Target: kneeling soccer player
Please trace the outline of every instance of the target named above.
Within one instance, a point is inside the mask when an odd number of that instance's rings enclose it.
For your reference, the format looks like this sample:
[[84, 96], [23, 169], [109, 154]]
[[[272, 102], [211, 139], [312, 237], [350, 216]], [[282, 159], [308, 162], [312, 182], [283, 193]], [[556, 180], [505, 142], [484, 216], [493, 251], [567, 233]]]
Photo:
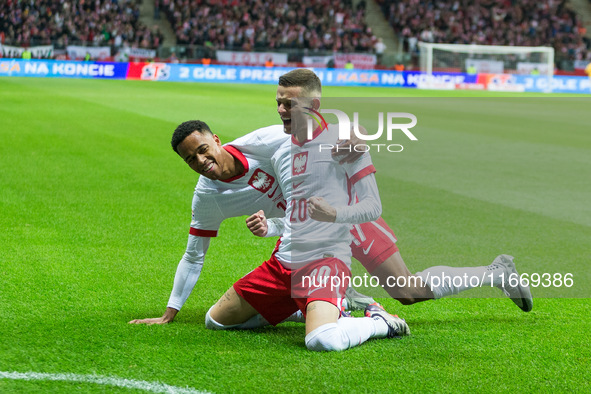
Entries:
[[[408, 335], [410, 331], [404, 320], [389, 314], [379, 307], [372, 304], [366, 308], [366, 318], [340, 317], [342, 300], [351, 275], [349, 267], [351, 256], [349, 223], [362, 223], [377, 219], [382, 211], [374, 175], [375, 170], [368, 153], [352, 164], [339, 165], [329, 154], [318, 149], [320, 144], [335, 143], [338, 136], [338, 126], [326, 124], [317, 110], [319, 106], [319, 92], [314, 85], [305, 88], [306, 98], [300, 98], [296, 107], [292, 106], [292, 117], [296, 116], [294, 111], [311, 111], [322, 120], [309, 140], [305, 127], [296, 127], [293, 134], [290, 127], [284, 130], [293, 137], [282, 145], [271, 159], [287, 202], [284, 233], [279, 244], [270, 259], [235, 283], [206, 314], [206, 327], [212, 329], [246, 329], [261, 326], [258, 314], [275, 326], [299, 309], [306, 317], [306, 333], [305, 342], [308, 349], [318, 351], [337, 351], [356, 346], [372, 338], [382, 338]], [[283, 100], [290, 100], [300, 93], [300, 88], [279, 87], [278, 92]], [[348, 183], [351, 179], [355, 185], [359, 202], [349, 207]]]

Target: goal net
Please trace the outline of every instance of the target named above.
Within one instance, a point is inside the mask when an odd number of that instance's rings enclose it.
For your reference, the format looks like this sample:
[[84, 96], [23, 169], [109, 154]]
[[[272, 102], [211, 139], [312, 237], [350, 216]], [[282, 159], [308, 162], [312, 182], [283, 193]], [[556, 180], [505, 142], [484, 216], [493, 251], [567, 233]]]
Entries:
[[550, 47], [528, 47], [506, 46], [472, 45], [448, 44], [442, 44], [419, 42], [421, 71], [430, 74], [434, 72], [461, 72], [473, 74], [480, 73], [538, 75], [552, 77], [554, 70], [554, 49]]

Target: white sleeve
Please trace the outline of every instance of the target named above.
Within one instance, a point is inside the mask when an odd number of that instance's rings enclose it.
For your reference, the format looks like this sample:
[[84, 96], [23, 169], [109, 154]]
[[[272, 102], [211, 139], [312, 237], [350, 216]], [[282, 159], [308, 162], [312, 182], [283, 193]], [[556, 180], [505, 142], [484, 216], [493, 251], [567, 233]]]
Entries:
[[359, 202], [351, 206], [335, 207], [337, 211], [335, 221], [337, 223], [343, 223], [360, 224], [376, 220], [380, 217], [382, 209], [377, 184], [375, 179], [375, 175], [371, 173], [358, 180], [355, 184], [355, 188]]
[[268, 225], [267, 234], [265, 237], [281, 236], [283, 234], [285, 226], [284, 218], [267, 218], [267, 227]]
[[201, 237], [189, 235], [188, 243], [186, 251], [178, 265], [175, 276], [173, 288], [167, 306], [176, 310], [180, 310], [186, 301], [198, 280], [203, 266], [204, 258], [210, 242], [210, 238], [206, 237]]

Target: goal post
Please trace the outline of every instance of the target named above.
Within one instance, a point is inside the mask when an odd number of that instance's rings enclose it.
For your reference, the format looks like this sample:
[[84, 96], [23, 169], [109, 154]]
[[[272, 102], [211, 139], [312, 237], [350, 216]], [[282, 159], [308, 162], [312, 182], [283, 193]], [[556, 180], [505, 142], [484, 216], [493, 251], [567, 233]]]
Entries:
[[478, 45], [448, 44], [419, 42], [420, 56], [420, 70], [428, 75], [437, 72], [458, 72], [481, 73], [536, 75], [546, 76], [552, 78], [554, 71], [554, 49], [550, 47], [530, 47], [508, 46]]

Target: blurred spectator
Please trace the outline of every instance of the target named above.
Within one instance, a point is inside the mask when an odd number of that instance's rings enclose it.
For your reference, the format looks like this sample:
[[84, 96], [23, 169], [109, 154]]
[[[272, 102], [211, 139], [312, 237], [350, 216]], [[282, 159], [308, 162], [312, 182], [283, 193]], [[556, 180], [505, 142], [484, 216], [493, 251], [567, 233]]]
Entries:
[[377, 60], [377, 64], [382, 64], [382, 60], [383, 54], [387, 47], [383, 42], [382, 38], [378, 38], [376, 44], [375, 42], [374, 48]]
[[32, 52], [28, 49], [30, 48], [25, 48], [22, 53], [22, 55], [21, 55], [23, 60], [31, 60], [32, 56]]
[[154, 0], [154, 12], [153, 16], [154, 20], [159, 20], [160, 18], [160, 1], [158, 0]]

